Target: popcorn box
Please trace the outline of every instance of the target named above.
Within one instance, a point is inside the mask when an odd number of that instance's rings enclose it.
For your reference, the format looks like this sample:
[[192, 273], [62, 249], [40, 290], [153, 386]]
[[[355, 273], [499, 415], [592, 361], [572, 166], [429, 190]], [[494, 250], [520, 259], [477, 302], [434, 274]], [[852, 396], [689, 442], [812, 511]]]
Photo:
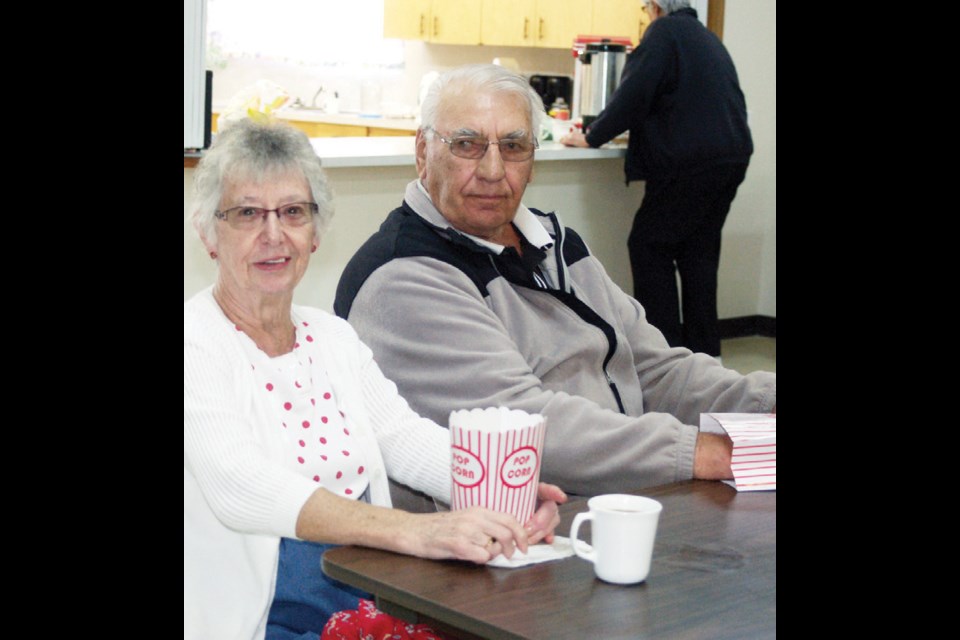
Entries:
[[453, 411], [450, 415], [452, 498], [451, 509], [456, 510], [476, 505], [500, 512], [512, 514], [523, 526], [535, 512], [546, 421], [545, 416], [499, 407], [495, 408]]

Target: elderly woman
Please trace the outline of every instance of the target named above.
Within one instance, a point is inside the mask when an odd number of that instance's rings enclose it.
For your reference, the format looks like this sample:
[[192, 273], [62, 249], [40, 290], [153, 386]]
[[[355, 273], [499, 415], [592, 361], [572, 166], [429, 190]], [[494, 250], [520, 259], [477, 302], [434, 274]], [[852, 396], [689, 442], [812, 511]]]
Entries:
[[319, 310], [292, 305], [293, 294], [333, 214], [321, 165], [306, 137], [288, 126], [239, 121], [220, 133], [196, 170], [193, 221], [210, 256], [219, 264], [217, 283], [184, 304], [184, 638], [315, 638], [334, 611], [357, 607], [359, 594], [321, 574], [320, 555], [331, 544], [359, 544], [427, 558], [451, 558], [483, 563], [502, 553], [507, 557], [542, 539], [550, 540], [559, 520], [555, 503], [565, 501], [564, 493], [552, 485], [540, 486], [541, 507], [525, 528], [511, 516], [479, 508], [453, 512], [414, 514], [391, 509], [387, 476], [449, 503], [449, 431], [415, 414], [379, 370], [368, 349], [345, 322]]

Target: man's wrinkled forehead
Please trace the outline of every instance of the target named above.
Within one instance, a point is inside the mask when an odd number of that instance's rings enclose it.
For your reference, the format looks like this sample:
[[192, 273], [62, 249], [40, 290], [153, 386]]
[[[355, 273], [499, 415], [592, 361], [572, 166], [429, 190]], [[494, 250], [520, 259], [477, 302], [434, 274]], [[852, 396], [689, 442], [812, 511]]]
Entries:
[[501, 131], [501, 135], [512, 137], [519, 137], [530, 133], [531, 125], [531, 115], [528, 101], [522, 96], [512, 92], [501, 90], [478, 91], [472, 87], [460, 83], [446, 87], [440, 97], [438, 105], [436, 125], [448, 135], [476, 135], [487, 133], [477, 129], [477, 123], [466, 121], [465, 114], [469, 113], [472, 106], [487, 99], [500, 102], [495, 112], [499, 124], [515, 123], [509, 131]]

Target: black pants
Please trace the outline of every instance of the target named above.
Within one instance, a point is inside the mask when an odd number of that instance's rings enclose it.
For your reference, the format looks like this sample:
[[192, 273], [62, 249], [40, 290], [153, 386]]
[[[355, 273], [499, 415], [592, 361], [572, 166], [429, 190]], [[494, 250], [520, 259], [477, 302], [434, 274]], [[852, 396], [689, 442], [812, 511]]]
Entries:
[[[717, 282], [722, 228], [738, 188], [745, 178], [746, 164], [720, 165], [702, 172], [664, 180], [648, 180], [643, 201], [636, 215], [628, 241], [635, 297], [644, 306], [648, 321], [661, 331], [671, 346], [685, 346], [692, 350], [719, 357], [720, 347], [717, 313]], [[676, 278], [677, 271], [680, 277], [682, 296], [682, 325]]]

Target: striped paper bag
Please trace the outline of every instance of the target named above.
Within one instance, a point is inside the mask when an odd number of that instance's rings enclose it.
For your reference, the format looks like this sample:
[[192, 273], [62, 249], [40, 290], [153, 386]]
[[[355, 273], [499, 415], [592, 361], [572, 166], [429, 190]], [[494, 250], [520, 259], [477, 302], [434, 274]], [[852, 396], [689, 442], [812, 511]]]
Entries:
[[776, 414], [721, 413], [701, 414], [700, 429], [705, 432], [725, 433], [730, 436], [733, 443], [731, 464], [734, 480], [725, 482], [740, 491], [776, 490]]
[[495, 408], [454, 411], [450, 414], [449, 427], [451, 435], [452, 511], [477, 505], [500, 512], [512, 514], [521, 525], [526, 524], [535, 511], [546, 420], [542, 415], [499, 407]]

